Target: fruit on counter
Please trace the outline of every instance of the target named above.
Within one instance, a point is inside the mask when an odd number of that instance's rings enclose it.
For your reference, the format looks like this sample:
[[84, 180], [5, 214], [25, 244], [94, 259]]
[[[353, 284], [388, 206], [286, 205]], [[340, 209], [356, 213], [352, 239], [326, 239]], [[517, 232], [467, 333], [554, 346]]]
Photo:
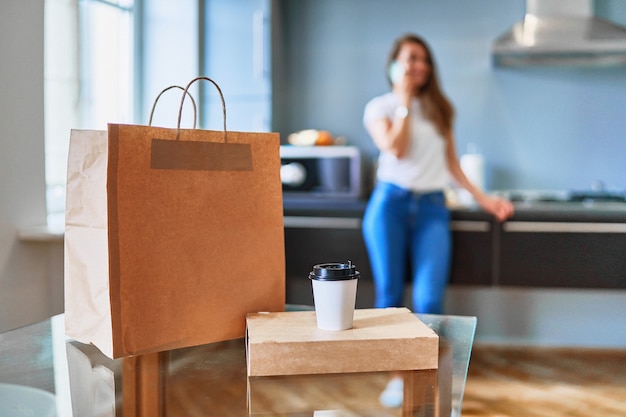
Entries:
[[317, 146], [329, 146], [334, 144], [334, 140], [330, 133], [327, 131], [323, 131], [323, 130], [318, 132], [318, 136], [316, 141], [315, 144]]
[[288, 143], [292, 145], [301, 146], [327, 146], [334, 145], [335, 141], [332, 135], [328, 131], [322, 130], [310, 129], [306, 129], [301, 131], [290, 134], [288, 138]]

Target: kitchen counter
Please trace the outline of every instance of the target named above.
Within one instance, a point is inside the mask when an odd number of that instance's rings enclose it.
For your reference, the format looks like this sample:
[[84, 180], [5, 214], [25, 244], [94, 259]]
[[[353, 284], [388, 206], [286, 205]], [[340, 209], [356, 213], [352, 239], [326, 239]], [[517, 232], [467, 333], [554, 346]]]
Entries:
[[598, 222], [626, 222], [626, 203], [620, 202], [521, 202], [515, 204], [515, 216], [510, 220], [537, 220], [539, 219], [557, 221], [575, 221]]
[[[626, 202], [602, 201], [515, 201], [515, 215], [503, 223], [498, 223], [493, 217], [476, 206], [458, 206], [452, 208], [453, 257], [452, 262], [451, 283], [462, 285], [583, 288], [626, 288], [626, 261], [622, 252], [626, 244]], [[366, 204], [366, 200], [326, 200], [310, 201], [285, 200], [284, 205], [287, 266], [287, 275], [305, 276], [316, 261], [350, 259], [358, 265], [364, 276], [371, 276], [368, 259], [362, 239], [360, 224]]]
[[[545, 202], [539, 201], [528, 201], [526, 202], [514, 202], [515, 213], [510, 221], [570, 221], [593, 222], [611, 222], [626, 223], [626, 202], [580, 202], [558, 201]], [[286, 216], [307, 216], [352, 217], [361, 218], [365, 209], [367, 201], [362, 199], [326, 199], [284, 199], [284, 211]], [[490, 220], [491, 216], [476, 206], [452, 206], [452, 219]]]
[[364, 211], [367, 203], [367, 200], [346, 198], [347, 199], [307, 198], [304, 197], [300, 198], [284, 198], [283, 203], [285, 216], [312, 216], [362, 217]]

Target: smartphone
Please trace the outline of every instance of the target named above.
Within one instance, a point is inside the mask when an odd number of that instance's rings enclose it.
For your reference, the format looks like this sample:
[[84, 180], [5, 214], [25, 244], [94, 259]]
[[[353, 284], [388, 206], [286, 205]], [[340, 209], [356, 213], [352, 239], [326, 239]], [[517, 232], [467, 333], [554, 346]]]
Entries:
[[399, 82], [404, 76], [405, 75], [405, 71], [404, 67], [397, 61], [395, 60], [390, 64], [389, 69], [389, 77], [392, 83], [395, 84]]

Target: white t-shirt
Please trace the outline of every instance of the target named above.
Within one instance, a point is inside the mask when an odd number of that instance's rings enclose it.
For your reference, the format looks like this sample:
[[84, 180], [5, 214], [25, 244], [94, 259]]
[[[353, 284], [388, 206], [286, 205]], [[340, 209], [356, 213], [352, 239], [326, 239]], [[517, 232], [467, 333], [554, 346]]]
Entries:
[[[389, 152], [381, 151], [378, 162], [377, 180], [392, 183], [404, 188], [417, 192], [425, 192], [442, 190], [448, 184], [449, 176], [445, 155], [446, 149], [446, 143], [435, 127], [433, 123], [425, 118], [421, 111], [419, 100], [414, 98], [411, 104], [410, 115], [410, 145], [407, 155], [399, 159]], [[372, 121], [385, 118], [392, 121], [395, 116], [396, 109], [401, 106], [400, 100], [394, 93], [390, 92], [374, 98], [367, 103], [364, 113], [364, 121], [365, 125]]]

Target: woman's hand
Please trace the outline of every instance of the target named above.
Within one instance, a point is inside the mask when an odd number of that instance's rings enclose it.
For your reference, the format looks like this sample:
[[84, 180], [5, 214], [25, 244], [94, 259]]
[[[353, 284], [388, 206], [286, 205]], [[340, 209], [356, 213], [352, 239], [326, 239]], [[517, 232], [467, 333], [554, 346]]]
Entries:
[[512, 203], [508, 200], [498, 197], [491, 196], [483, 194], [477, 201], [480, 206], [486, 211], [494, 215], [497, 220], [501, 222], [511, 217], [514, 213], [514, 207]]
[[408, 113], [401, 117], [395, 117], [390, 119], [384, 118], [367, 123], [366, 128], [379, 150], [388, 152], [399, 159], [403, 158], [408, 152], [410, 145], [410, 118], [413, 82], [406, 72], [402, 76], [393, 86], [393, 91], [399, 99], [401, 105], [405, 107]]
[[401, 102], [404, 106], [409, 107], [416, 88], [415, 84], [411, 78], [410, 78], [409, 74], [405, 72], [401, 79], [393, 86], [393, 90], [400, 99]]
[[494, 196], [490, 196], [477, 187], [472, 184], [468, 179], [461, 168], [460, 163], [456, 155], [456, 147], [453, 135], [451, 133], [446, 137], [447, 141], [446, 158], [449, 171], [458, 184], [465, 188], [474, 198], [480, 207], [485, 211], [494, 215], [497, 220], [501, 222], [511, 217], [514, 213], [514, 206], [509, 200]]

